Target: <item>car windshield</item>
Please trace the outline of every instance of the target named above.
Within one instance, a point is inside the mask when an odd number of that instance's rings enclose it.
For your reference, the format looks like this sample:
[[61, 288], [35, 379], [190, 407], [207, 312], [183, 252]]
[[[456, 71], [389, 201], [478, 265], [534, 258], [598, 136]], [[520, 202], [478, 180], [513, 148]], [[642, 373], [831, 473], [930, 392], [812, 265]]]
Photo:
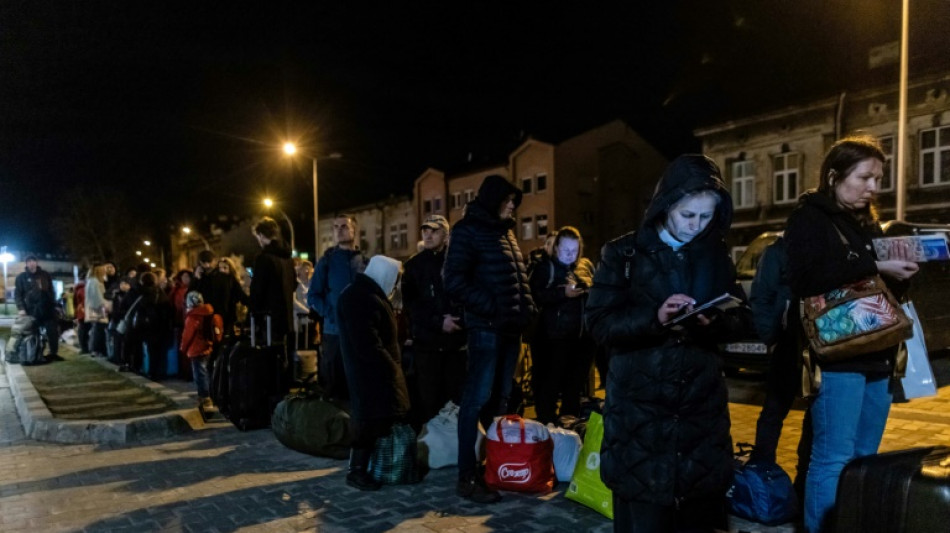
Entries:
[[780, 235], [780, 233], [765, 233], [753, 240], [742, 254], [736, 264], [737, 276], [740, 279], [751, 279], [755, 274], [758, 263], [766, 247], [775, 241]]

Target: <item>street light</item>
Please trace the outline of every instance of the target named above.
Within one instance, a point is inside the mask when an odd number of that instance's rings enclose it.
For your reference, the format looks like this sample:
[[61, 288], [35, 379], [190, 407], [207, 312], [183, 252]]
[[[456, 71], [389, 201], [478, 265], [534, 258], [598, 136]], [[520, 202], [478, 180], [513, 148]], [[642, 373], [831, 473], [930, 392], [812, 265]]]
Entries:
[[[160, 258], [160, 262], [163, 269], [165, 264], [164, 257], [164, 251], [163, 247], [159, 246]], [[147, 247], [152, 247], [152, 241], [145, 239], [147, 240], [143, 240], [143, 244]], [[143, 259], [144, 262], [149, 263], [149, 259]], [[153, 267], [156, 265], [152, 265]]]
[[[318, 256], [320, 252], [319, 225], [318, 196], [318, 167], [317, 156], [306, 155], [312, 162], [313, 213], [314, 221], [315, 244], [314, 253], [314, 257]], [[285, 142], [283, 145], [283, 151], [288, 156], [293, 156], [299, 151], [293, 142]], [[326, 158], [336, 159], [342, 156], [338, 153], [331, 153]]]
[[[212, 250], [208, 242], [201, 234], [196, 232], [195, 234], [203, 243], [206, 250]], [[188, 226], [184, 226], [180, 229], [184, 234], [190, 236], [192, 229]]]
[[[284, 211], [280, 208], [276, 208], [280, 213], [288, 224], [290, 233], [290, 243], [292, 254], [295, 249], [295, 237], [294, 226], [291, 220]], [[273, 202], [271, 198], [265, 197], [263, 201], [264, 206], [269, 209], [275, 207]]]

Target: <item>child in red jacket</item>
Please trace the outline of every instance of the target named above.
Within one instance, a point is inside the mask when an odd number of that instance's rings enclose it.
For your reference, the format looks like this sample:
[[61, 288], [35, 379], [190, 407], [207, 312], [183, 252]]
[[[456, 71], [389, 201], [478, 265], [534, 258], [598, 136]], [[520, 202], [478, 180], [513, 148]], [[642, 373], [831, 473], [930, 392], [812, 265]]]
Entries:
[[185, 298], [185, 306], [186, 314], [180, 349], [191, 361], [194, 379], [199, 399], [199, 408], [206, 412], [214, 409], [210, 396], [210, 384], [208, 368], [208, 363], [215, 340], [220, 341], [223, 331], [223, 322], [220, 315], [215, 314], [212, 305], [203, 303], [202, 294], [196, 291], [190, 291]]

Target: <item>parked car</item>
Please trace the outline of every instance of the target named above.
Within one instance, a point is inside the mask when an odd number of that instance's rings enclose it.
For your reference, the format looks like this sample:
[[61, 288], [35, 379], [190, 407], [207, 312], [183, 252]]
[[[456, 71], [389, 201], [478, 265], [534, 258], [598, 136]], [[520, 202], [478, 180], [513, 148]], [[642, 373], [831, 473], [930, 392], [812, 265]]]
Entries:
[[[920, 263], [920, 270], [913, 278], [907, 297], [914, 303], [922, 324], [928, 349], [932, 354], [950, 349], [950, 261], [932, 261]], [[755, 332], [750, 332], [748, 340], [722, 345], [720, 352], [724, 368], [730, 373], [739, 369], [762, 371], [768, 368], [768, 348], [756, 337]], [[765, 248], [781, 236], [783, 232], [765, 232], [756, 237], [748, 246], [736, 263], [737, 277], [747, 295], [751, 294], [751, 283], [757, 269], [758, 263]], [[931, 224], [891, 221], [881, 224], [886, 236], [930, 235], [941, 235], [950, 243], [950, 224]]]

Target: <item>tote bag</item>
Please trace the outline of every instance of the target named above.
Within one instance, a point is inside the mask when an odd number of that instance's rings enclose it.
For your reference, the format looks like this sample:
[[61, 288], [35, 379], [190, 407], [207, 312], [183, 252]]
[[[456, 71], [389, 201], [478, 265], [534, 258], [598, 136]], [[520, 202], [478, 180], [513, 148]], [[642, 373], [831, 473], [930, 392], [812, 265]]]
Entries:
[[907, 361], [905, 374], [901, 381], [905, 397], [909, 399], [933, 396], [937, 395], [936, 381], [930, 363], [922, 326], [913, 303], [909, 302], [902, 305], [905, 312], [913, 321], [913, 336], [905, 341], [907, 352]]

